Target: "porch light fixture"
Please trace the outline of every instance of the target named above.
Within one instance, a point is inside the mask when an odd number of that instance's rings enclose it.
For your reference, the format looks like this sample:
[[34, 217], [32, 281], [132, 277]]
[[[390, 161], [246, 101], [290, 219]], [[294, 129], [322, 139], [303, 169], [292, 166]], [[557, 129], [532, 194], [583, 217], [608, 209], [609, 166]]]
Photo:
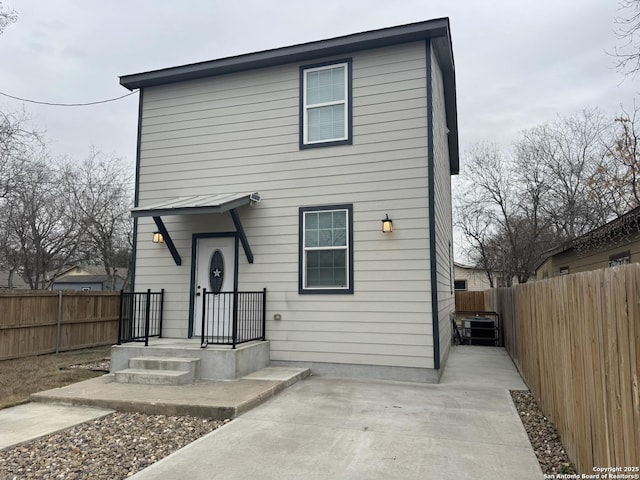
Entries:
[[382, 232], [385, 233], [391, 233], [393, 230], [393, 226], [391, 218], [390, 220], [387, 213], [385, 219], [382, 219]]
[[161, 233], [157, 231], [153, 233], [153, 237], [152, 239], [153, 243], [164, 243], [164, 239], [162, 233]]

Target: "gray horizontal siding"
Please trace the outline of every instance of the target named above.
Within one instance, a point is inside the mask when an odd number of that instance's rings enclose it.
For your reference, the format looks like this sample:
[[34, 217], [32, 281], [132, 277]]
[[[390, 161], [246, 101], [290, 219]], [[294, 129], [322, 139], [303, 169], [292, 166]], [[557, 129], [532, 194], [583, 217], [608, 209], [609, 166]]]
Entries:
[[[369, 364], [432, 368], [431, 306], [429, 302], [426, 141], [426, 96], [424, 43], [418, 43], [353, 54], [353, 146], [298, 150], [298, 64], [146, 89], [142, 114], [140, 164], [140, 205], [177, 196], [202, 194], [260, 191], [263, 201], [254, 208], [241, 208], [240, 213], [256, 262], [249, 265], [241, 249], [239, 256], [239, 289], [244, 290], [268, 289], [268, 336], [273, 360]], [[352, 203], [354, 207], [354, 295], [298, 295], [298, 208], [302, 206]], [[149, 242], [156, 225], [149, 219], [139, 219], [136, 288], [161, 287], [168, 289], [166, 325], [173, 336], [186, 336], [191, 265], [191, 238], [194, 233], [235, 230], [227, 214], [164, 218], [184, 262], [177, 268], [164, 246]], [[380, 233], [381, 219], [387, 212], [394, 221], [393, 235]], [[276, 312], [282, 315], [282, 321], [271, 320]]]

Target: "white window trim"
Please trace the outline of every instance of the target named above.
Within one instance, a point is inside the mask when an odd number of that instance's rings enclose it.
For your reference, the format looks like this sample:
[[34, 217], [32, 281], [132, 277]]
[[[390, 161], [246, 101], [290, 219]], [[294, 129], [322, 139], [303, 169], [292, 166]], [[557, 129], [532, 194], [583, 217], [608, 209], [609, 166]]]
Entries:
[[[339, 62], [341, 63], [329, 64], [317, 67], [305, 68], [303, 71], [303, 87], [302, 92], [303, 96], [302, 100], [303, 104], [303, 145], [309, 145], [320, 144], [332, 142], [348, 140], [349, 136], [349, 86], [348, 62]], [[311, 105], [307, 105], [307, 74], [313, 72], [334, 68], [340, 66], [344, 66], [344, 100], [319, 103]], [[344, 104], [344, 129], [342, 137], [318, 140], [312, 141], [308, 140], [308, 113], [310, 109], [336, 105]]]
[[[302, 241], [302, 285], [304, 290], [349, 290], [351, 281], [349, 269], [350, 261], [350, 253], [349, 249], [350, 243], [349, 232], [350, 218], [348, 209], [340, 208], [335, 209], [328, 209], [308, 210], [303, 212], [302, 216], [303, 220], [302, 231], [303, 236]], [[346, 284], [343, 286], [328, 286], [324, 287], [316, 286], [311, 287], [307, 285], [307, 257], [306, 253], [309, 251], [321, 251], [324, 250], [345, 250], [345, 274]], [[318, 247], [306, 247], [306, 215], [320, 212], [324, 213], [329, 212], [345, 212], [346, 219], [345, 246]]]

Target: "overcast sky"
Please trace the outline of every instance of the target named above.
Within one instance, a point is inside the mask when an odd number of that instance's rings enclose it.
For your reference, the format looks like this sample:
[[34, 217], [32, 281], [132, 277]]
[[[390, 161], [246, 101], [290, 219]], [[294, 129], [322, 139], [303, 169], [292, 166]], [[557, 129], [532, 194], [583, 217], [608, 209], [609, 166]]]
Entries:
[[[17, 10], [19, 19], [0, 36], [0, 92], [24, 98], [57, 103], [80, 103], [106, 99], [129, 93], [119, 85], [119, 76], [321, 39], [446, 16], [450, 18], [457, 79], [459, 130], [462, 152], [480, 139], [508, 145], [516, 138], [519, 131], [590, 106], [614, 114], [621, 103], [630, 104], [636, 94], [640, 80], [626, 79], [614, 69], [614, 59], [606, 54], [615, 43], [616, 0], [458, 0], [325, 0], [319, 3], [302, 0], [237, 1], [100, 0], [3, 0], [4, 6]], [[134, 162], [137, 114], [137, 93], [125, 99], [99, 106], [71, 108], [38, 106], [0, 96], [0, 111], [26, 110], [34, 125], [46, 131], [52, 154], [83, 158], [92, 146]]]

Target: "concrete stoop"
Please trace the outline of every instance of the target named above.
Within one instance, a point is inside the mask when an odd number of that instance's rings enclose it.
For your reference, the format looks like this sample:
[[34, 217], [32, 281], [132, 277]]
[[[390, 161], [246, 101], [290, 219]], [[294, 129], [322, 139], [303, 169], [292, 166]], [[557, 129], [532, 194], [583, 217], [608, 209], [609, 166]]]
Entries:
[[[198, 339], [164, 339], [150, 339], [149, 346], [133, 343], [113, 346], [111, 350], [111, 373], [117, 374], [116, 383], [131, 382], [150, 384], [165, 384], [170, 385], [191, 383], [195, 380], [228, 380], [237, 379], [268, 366], [270, 362], [270, 350], [268, 341], [259, 341], [238, 345], [235, 349], [230, 346], [210, 346], [202, 348]], [[177, 373], [165, 373], [171, 371], [191, 371], [195, 366], [194, 377]], [[180, 360], [186, 360], [188, 364], [183, 364]]]
[[193, 383], [198, 376], [198, 370], [200, 362], [200, 358], [160, 357], [133, 357], [128, 359], [128, 364], [129, 368], [115, 372], [115, 382], [120, 383], [133, 383], [149, 385], [183, 385]]

